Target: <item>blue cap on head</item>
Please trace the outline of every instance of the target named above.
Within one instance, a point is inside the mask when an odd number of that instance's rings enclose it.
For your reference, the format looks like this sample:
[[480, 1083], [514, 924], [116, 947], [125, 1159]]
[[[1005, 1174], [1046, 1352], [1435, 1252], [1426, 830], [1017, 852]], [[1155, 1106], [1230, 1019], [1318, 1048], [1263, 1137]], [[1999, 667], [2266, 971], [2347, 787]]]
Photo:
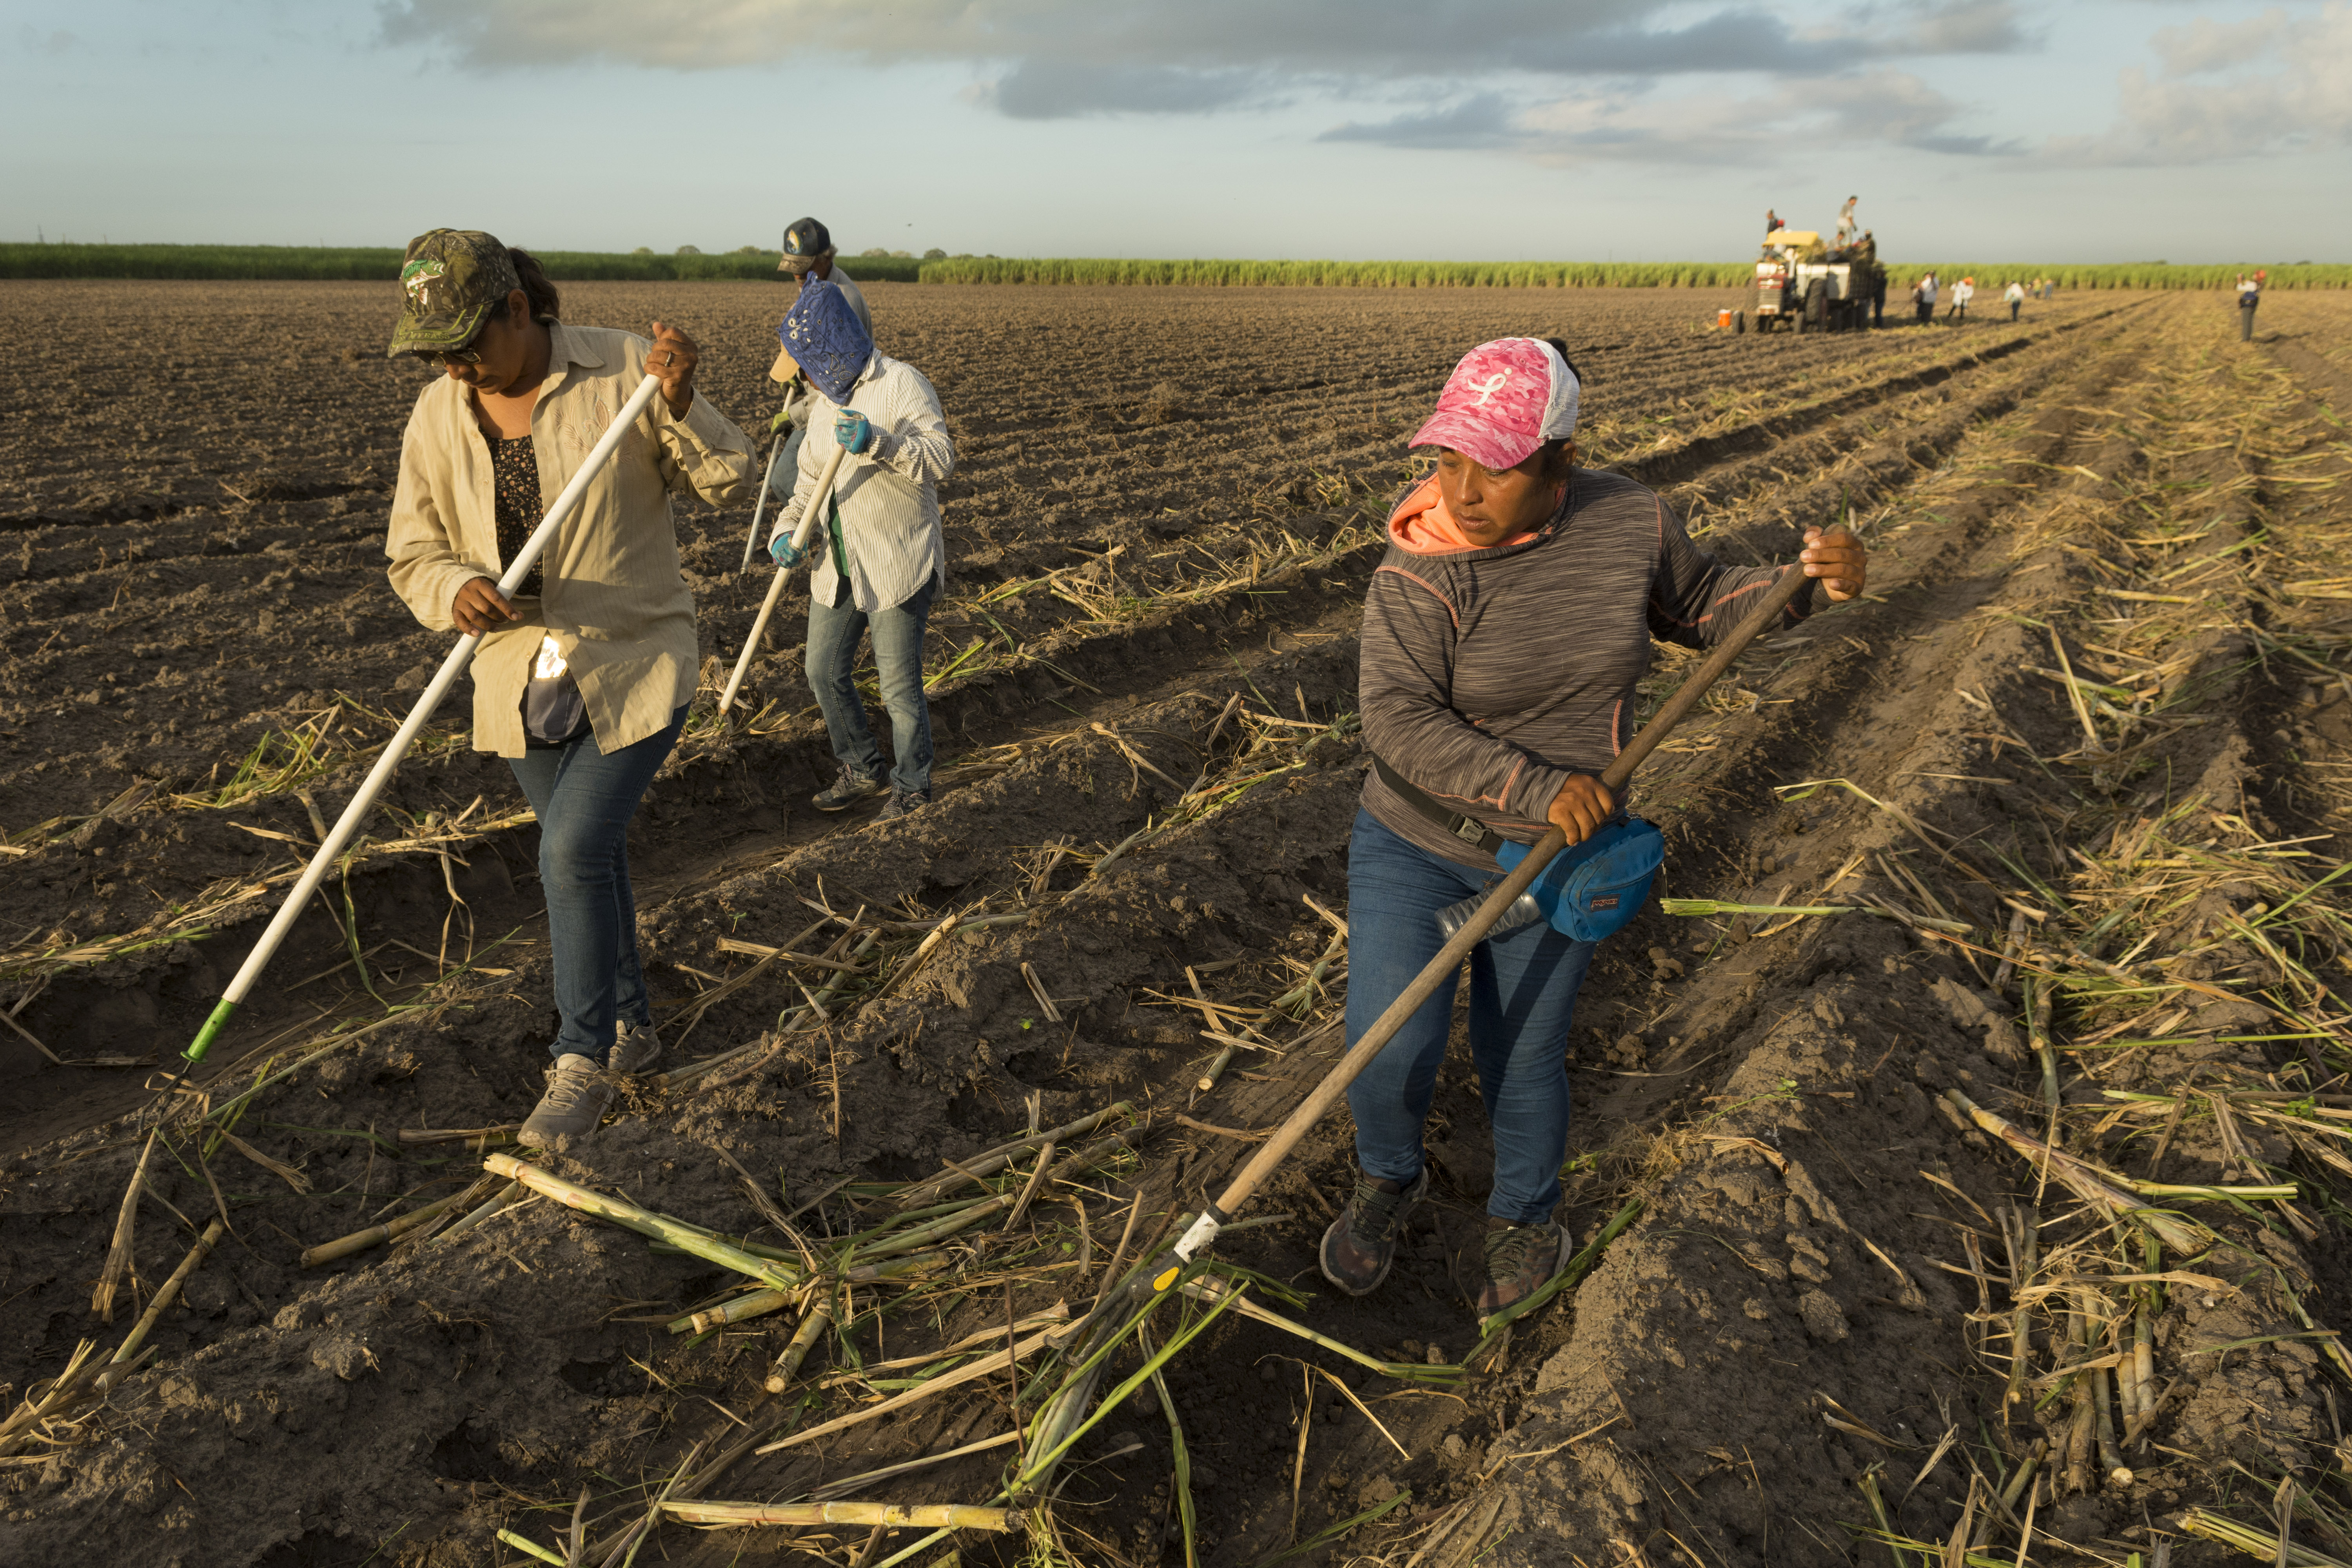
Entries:
[[835, 404], [844, 404], [875, 352], [871, 337], [839, 287], [827, 279], [804, 281], [795, 302], [777, 330], [781, 342], [814, 384]]

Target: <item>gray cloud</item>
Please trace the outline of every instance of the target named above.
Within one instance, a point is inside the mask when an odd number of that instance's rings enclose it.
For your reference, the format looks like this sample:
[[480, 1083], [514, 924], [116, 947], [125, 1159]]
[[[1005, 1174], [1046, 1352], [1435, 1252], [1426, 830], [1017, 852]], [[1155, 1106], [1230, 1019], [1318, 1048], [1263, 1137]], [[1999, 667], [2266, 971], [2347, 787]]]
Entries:
[[1998, 52], [2022, 47], [2011, 0], [1916, 0], [1850, 11], [1834, 24], [1801, 28], [1752, 5], [1734, 4], [1687, 26], [1652, 31], [1643, 26], [1674, 0], [898, 0], [887, 9], [818, 0], [740, 0], [719, 6], [686, 0], [379, 0], [382, 35], [391, 42], [441, 46], [466, 66], [490, 69], [598, 60], [680, 69], [718, 68], [831, 52], [876, 61], [944, 60], [1136, 70], [1276, 72], [1402, 81], [1507, 72], [1579, 75], [1701, 71], [1826, 71], [1876, 59], [1929, 54]]
[[1759, 123], [1795, 144], [1829, 146], [1881, 143], [1967, 157], [2014, 153], [2021, 144], [1958, 132], [1951, 128], [1967, 108], [1906, 71], [1877, 68], [1785, 83], [1753, 97], [1735, 98], [1718, 94], [1676, 95], [1633, 89], [1572, 94], [1540, 100], [1514, 110], [1496, 94], [1476, 94], [1453, 106], [1370, 123], [1349, 122], [1325, 132], [1321, 140], [1366, 142], [1403, 148], [1508, 150], [1553, 163], [1572, 163], [1607, 157], [1668, 163], [1712, 163], [1751, 154]]
[[1243, 105], [1264, 106], [1274, 100], [1270, 86], [1261, 73], [1238, 69], [1196, 70], [1149, 66], [1099, 68], [1030, 58], [983, 89], [981, 97], [1011, 119], [1045, 120], [1113, 113], [1171, 114], [1202, 113]]
[[[435, 48], [463, 68], [499, 70], [601, 61], [688, 71], [830, 57], [873, 64], [964, 62], [980, 77], [972, 96], [1007, 116], [1029, 121], [1118, 114], [1182, 115], [1270, 107], [1309, 87], [1365, 100], [1445, 105], [1339, 125], [1325, 140], [1425, 148], [1518, 150], [1536, 155], [1685, 159], [1753, 148], [1753, 127], [1713, 131], [1714, 99], [1653, 119], [1642, 105], [1681, 78], [1739, 75], [1814, 84], [1787, 112], [1835, 127], [1890, 125], [1903, 144], [1945, 152], [1985, 152], [1990, 145], [1950, 130], [1960, 108], [1888, 71], [1890, 62], [1924, 57], [2011, 52], [2029, 47], [2012, 0], [1866, 0], [1805, 24], [1746, 0], [1693, 17], [1686, 0], [896, 0], [887, 7], [803, 0], [378, 0], [384, 40]], [[1510, 109], [1487, 85], [1500, 79], [1532, 84], [1516, 101], [1553, 105], [1545, 114]]]
[[1446, 150], [1475, 150], [1524, 147], [1528, 138], [1499, 96], [1482, 93], [1444, 110], [1402, 116], [1370, 124], [1349, 122], [1324, 132], [1318, 140], [1328, 142], [1363, 142], [1401, 148]]
[[2157, 78], [2135, 68], [2120, 73], [2118, 122], [2102, 135], [2053, 142], [2053, 153], [2084, 162], [2122, 165], [2177, 166], [2307, 150], [2352, 146], [2352, 4], [2332, 0], [2315, 15], [2294, 20], [2275, 10], [2241, 24], [2219, 25], [2201, 19], [2185, 27], [2163, 29], [2154, 40], [2165, 70]]

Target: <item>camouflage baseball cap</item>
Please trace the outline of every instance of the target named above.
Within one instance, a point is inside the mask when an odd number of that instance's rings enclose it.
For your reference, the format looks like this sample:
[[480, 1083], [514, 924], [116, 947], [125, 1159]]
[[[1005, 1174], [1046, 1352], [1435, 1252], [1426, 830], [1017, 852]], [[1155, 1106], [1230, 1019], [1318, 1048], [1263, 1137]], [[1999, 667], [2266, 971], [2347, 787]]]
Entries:
[[400, 279], [404, 299], [387, 354], [391, 356], [424, 350], [460, 349], [477, 334], [488, 314], [521, 285], [505, 246], [491, 234], [439, 227], [416, 237], [407, 247]]

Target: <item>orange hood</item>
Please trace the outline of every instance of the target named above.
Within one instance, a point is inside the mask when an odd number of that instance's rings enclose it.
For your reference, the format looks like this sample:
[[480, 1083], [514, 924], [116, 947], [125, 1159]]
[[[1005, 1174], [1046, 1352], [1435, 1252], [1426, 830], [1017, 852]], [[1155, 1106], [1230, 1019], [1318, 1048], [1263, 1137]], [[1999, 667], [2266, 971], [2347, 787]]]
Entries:
[[1436, 478], [1433, 473], [1402, 500], [1387, 523], [1391, 542], [1412, 554], [1431, 555], [1520, 545], [1537, 538], [1537, 531], [1526, 531], [1491, 545], [1478, 545], [1470, 540], [1446, 509]]

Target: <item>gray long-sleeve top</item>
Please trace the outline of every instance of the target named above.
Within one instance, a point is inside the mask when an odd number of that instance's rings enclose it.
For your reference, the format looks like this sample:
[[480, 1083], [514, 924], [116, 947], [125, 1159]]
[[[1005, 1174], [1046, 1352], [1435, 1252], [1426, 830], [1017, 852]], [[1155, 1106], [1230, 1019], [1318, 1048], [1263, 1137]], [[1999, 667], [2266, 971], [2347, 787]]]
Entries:
[[[1695, 546], [1677, 515], [1647, 488], [1614, 473], [1576, 469], [1558, 513], [1536, 533], [1486, 549], [1467, 547], [1437, 513], [1434, 479], [1411, 490], [1390, 517], [1390, 548], [1368, 591], [1361, 631], [1360, 707], [1369, 746], [1403, 777], [1453, 811], [1478, 818], [1507, 837], [1531, 844], [1546, 830], [1549, 805], [1570, 773], [1598, 774], [1631, 738], [1638, 680], [1648, 669], [1653, 637], [1698, 648], [1718, 643], [1745, 617], [1743, 604], [1789, 567], [1727, 568]], [[1420, 847], [1469, 868], [1492, 872], [1496, 862], [1407, 805], [1374, 773], [1368, 773], [1361, 805], [1379, 821]], [[1789, 606], [1791, 625], [1811, 612], [1811, 586]]]

